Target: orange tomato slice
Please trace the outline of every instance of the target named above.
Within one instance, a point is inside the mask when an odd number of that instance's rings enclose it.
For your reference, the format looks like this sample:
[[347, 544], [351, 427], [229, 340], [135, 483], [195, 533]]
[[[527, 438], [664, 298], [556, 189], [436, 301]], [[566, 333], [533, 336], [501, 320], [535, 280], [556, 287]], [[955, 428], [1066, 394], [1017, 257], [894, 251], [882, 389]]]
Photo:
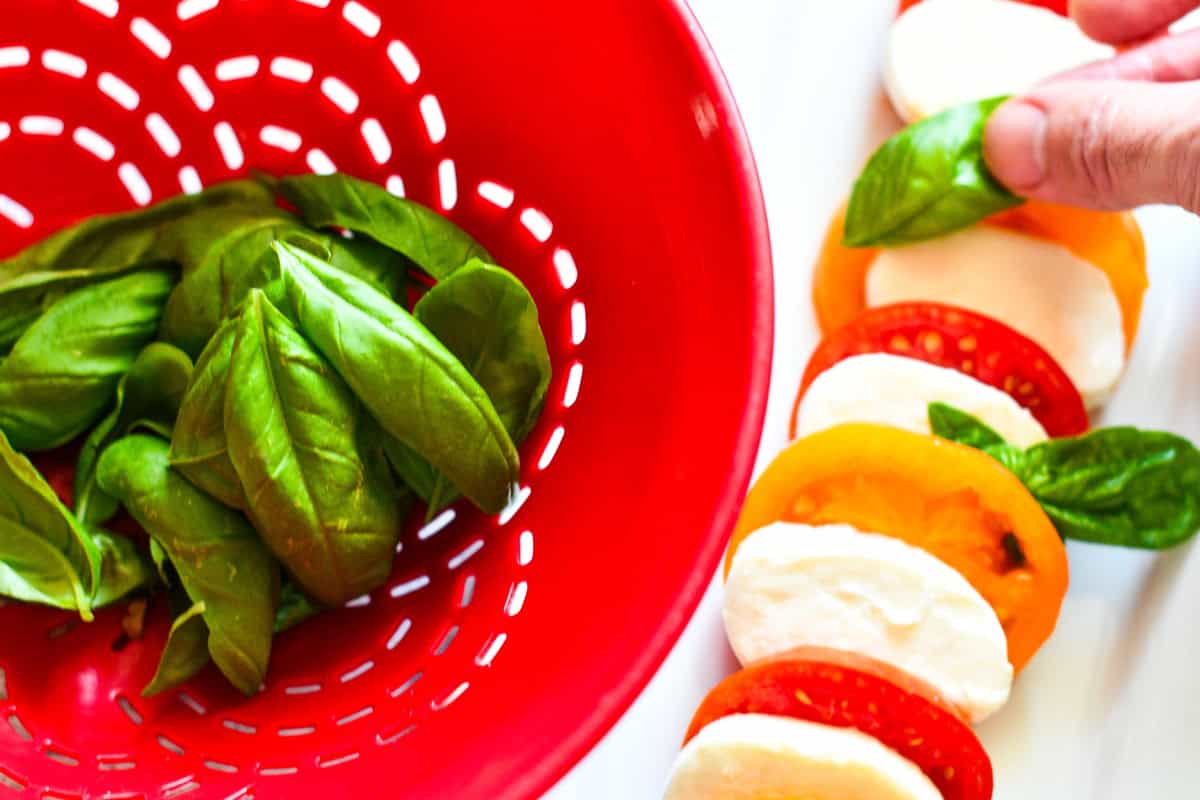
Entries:
[[726, 556], [726, 575], [739, 546], [753, 531], [780, 520], [814, 525], [847, 523], [861, 530], [892, 536], [929, 552], [959, 571], [995, 610], [1007, 636], [1010, 663], [1020, 671], [1054, 631], [1068, 583], [1066, 548], [1050, 520], [1017, 478], [995, 460], [977, 450], [939, 439], [881, 425], [853, 424], [836, 427], [796, 441], [778, 455], [750, 490]]
[[[1018, 207], [991, 217], [983, 223], [1023, 233], [1057, 243], [1105, 273], [1121, 308], [1127, 352], [1131, 349], [1138, 329], [1144, 294], [1149, 284], [1146, 267], [1145, 245], [1141, 230], [1132, 214], [1125, 212], [1100, 212], [1031, 200]], [[813, 297], [818, 321], [825, 334], [847, 325], [867, 307], [865, 289], [867, 274], [879, 251], [868, 248], [847, 248], [842, 245], [846, 207], [844, 203], [836, 213], [826, 234], [814, 272]]]

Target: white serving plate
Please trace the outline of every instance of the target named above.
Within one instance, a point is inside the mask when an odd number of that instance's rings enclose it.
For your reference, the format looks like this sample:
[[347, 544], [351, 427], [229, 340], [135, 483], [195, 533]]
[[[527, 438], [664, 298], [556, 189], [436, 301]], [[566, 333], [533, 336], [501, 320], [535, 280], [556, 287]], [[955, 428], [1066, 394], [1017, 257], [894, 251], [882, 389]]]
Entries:
[[[1011, 704], [979, 729], [996, 769], [996, 800], [1200, 798], [1200, 549], [1193, 544], [1159, 555], [1071, 543], [1071, 585], [1056, 634], [1019, 679]], [[899, 125], [881, 91], [879, 73], [887, 27], [894, 13], [894, 0], [691, 0], [694, 10], [714, 46], [739, 101], [758, 161], [772, 230], [776, 286], [776, 349], [772, 388], [758, 467], [760, 471], [786, 442], [791, 405], [804, 366], [818, 336], [809, 296], [811, 267], [828, 220], [871, 150]], [[1125, 380], [1100, 422], [1166, 429], [1200, 442], [1200, 220], [1180, 210], [1156, 207], [1138, 211], [1148, 243], [1151, 282], [1139, 336]], [[710, 687], [736, 668], [721, 631], [719, 584], [715, 581], [691, 624], [653, 682], [604, 741], [545, 797], [549, 800], [653, 800], [659, 796], [691, 714]]]

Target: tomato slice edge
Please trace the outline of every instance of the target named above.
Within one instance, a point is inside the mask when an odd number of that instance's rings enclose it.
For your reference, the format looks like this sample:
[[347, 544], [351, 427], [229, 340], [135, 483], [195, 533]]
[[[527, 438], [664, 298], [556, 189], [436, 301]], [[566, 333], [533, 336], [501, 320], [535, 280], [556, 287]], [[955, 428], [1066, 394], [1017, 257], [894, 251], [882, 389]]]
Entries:
[[765, 713], [857, 731], [873, 737], [923, 770], [947, 800], [989, 800], [994, 787], [991, 761], [972, 729], [918, 680], [889, 665], [854, 653], [816, 648], [804, 648], [752, 664], [725, 679], [710, 692], [698, 708], [689, 728], [685, 744], [707, 725], [726, 716], [745, 713]]
[[907, 302], [868, 308], [849, 323], [825, 336], [809, 359], [792, 412], [789, 435], [795, 439], [799, 407], [808, 388], [818, 375], [841, 361], [859, 354], [882, 353], [903, 356], [954, 369], [1008, 394], [1036, 417], [1052, 438], [1083, 434], [1091, 425], [1083, 399], [1065, 371], [1043, 347], [997, 319], [969, 310], [932, 302]]

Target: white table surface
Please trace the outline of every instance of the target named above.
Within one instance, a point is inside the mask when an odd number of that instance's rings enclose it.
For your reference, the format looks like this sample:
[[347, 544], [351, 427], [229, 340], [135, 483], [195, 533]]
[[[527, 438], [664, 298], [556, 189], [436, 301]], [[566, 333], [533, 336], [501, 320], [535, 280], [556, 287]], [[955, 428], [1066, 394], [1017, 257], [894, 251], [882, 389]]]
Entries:
[[[1011, 703], [979, 731], [996, 765], [996, 800], [1159, 798], [1166, 800], [1200, 797], [1200, 631], [1200, 549], [1189, 546], [1162, 556], [1071, 544], [1072, 585], [1056, 635], [1020, 679]], [[872, 147], [896, 125], [878, 84], [879, 60], [895, 0], [690, 0], [720, 59], [742, 110], [761, 173], [772, 232], [776, 283], [776, 356], [759, 469], [784, 445], [792, 397], [817, 334], [809, 299], [810, 266], [830, 215]], [[1105, 421], [1168, 429], [1200, 439], [1200, 222], [1176, 209], [1153, 208], [1139, 212], [1149, 246], [1152, 283], [1142, 328], [1124, 384], [1106, 414]], [[648, 688], [601, 743], [546, 796], [546, 800], [654, 800], [659, 796], [692, 712], [709, 689], [735, 668], [720, 623], [720, 589], [715, 580], [686, 631]]]

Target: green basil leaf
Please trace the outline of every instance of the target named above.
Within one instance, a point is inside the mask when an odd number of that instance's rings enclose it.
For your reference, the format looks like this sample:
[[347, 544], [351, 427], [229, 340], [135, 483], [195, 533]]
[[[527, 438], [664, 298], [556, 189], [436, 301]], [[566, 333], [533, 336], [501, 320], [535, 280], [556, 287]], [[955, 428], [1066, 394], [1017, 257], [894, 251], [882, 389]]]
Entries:
[[129, 370], [140, 351], [155, 335], [164, 302], [175, 281], [170, 271], [155, 270], [137, 273], [84, 287], [64, 296], [20, 337], [10, 354], [0, 362], [0, 426], [16, 449], [26, 451], [50, 449], [70, 441], [92, 425], [110, 403], [120, 378]]
[[854, 185], [846, 216], [844, 244], [851, 247], [891, 247], [933, 238], [967, 227], [991, 215], [1025, 202], [1001, 185], [988, 171], [983, 154], [983, 133], [990, 114], [1008, 98], [1000, 97], [958, 106], [910, 126], [884, 143], [871, 159]]
[[131, 539], [102, 530], [92, 530], [91, 535], [101, 557], [100, 578], [91, 601], [93, 608], [103, 608], [119, 601], [134, 591], [150, 586], [156, 582], [155, 568]]
[[387, 433], [413, 449], [447, 477], [480, 508], [495, 513], [506, 507], [519, 474], [519, 455], [486, 392], [449, 350], [409, 313], [361, 281], [337, 271], [313, 256], [287, 244], [278, 244], [287, 297], [302, 332], [330, 362]]
[[135, 434], [110, 445], [102, 455], [96, 472], [100, 489], [117, 498], [167, 555], [192, 603], [204, 604], [203, 618], [209, 630], [208, 651], [214, 662], [235, 687], [249, 696], [261, 687], [268, 664], [279, 589], [278, 566], [245, 518], [197, 489], [170, 466], [167, 443], [157, 437]]
[[325, 258], [332, 266], [363, 281], [401, 305], [407, 305], [408, 271], [416, 266], [403, 255], [365, 236], [346, 238], [338, 233], [321, 233], [323, 251], [306, 246], [304, 241], [293, 241], [319, 257]]
[[0, 295], [0, 355], [6, 355], [28, 328], [42, 316], [48, 308], [68, 293], [70, 289], [76, 288], [73, 282], [64, 282], [60, 285], [48, 288], [38, 287], [19, 291], [15, 291]]
[[275, 633], [281, 633], [291, 629], [324, 611], [324, 608], [310, 598], [299, 588], [289, 580], [285, 580], [282, 585], [279, 608], [276, 615], [275, 628]]
[[1190, 442], [1173, 434], [1123, 427], [1097, 430], [1082, 436], [1043, 442], [1027, 450], [1023, 479], [1065, 537], [1106, 544], [1149, 549], [1165, 549], [1181, 543], [1200, 530], [1200, 454]]
[[77, 517], [87, 525], [101, 524], [112, 517], [118, 509], [117, 502], [100, 491], [95, 483], [95, 465], [104, 447], [141, 426], [166, 437], [170, 435], [184, 395], [191, 380], [193, 365], [187, 355], [177, 348], [161, 342], [154, 342], [144, 348], [118, 385], [115, 406], [86, 439], [78, 458], [73, 487], [74, 506]]
[[401, 525], [391, 477], [379, 443], [379, 433], [340, 376], [258, 289], [253, 291], [241, 315], [227, 381], [224, 418], [228, 452], [249, 503], [248, 513], [267, 545], [305, 592], [325, 605], [338, 606], [383, 584], [389, 576]]
[[439, 474], [428, 462], [410, 448], [391, 435], [384, 435], [384, 447], [388, 460], [396, 474], [402, 482], [427, 504], [431, 501], [438, 483]]
[[1200, 453], [1190, 442], [1174, 434], [1123, 427], [1096, 430], [1082, 436], [1054, 439], [1037, 444], [1025, 451], [1004, 443], [997, 434], [971, 415], [943, 404], [930, 404], [929, 415], [934, 434], [978, 448], [998, 459], [1026, 485], [1064, 538], [1142, 549], [1165, 549], [1180, 544], [1200, 531]]
[[[487, 393], [512, 441], [518, 445], [529, 434], [541, 413], [552, 372], [550, 358], [533, 299], [522, 283], [506, 270], [474, 260], [430, 289], [414, 308], [414, 316], [459, 359]], [[421, 495], [429, 504], [430, 514], [436, 513], [457, 498], [457, 491], [445, 477], [438, 475], [428, 495]]]
[[161, 233], [174, 222], [200, 209], [225, 206], [274, 207], [272, 192], [256, 181], [242, 180], [218, 185], [196, 195], [182, 195], [142, 210], [120, 214], [95, 216], [51, 236], [0, 263], [0, 353], [6, 352], [23, 332], [59, 297], [66, 292], [100, 280], [106, 280], [138, 268], [164, 264], [172, 259], [162, 249]]
[[156, 571], [163, 583], [169, 586], [173, 583], [169, 576], [169, 559], [162, 547], [156, 540], [150, 539], [149, 544], [149, 548], [151, 559], [155, 567]]
[[278, 261], [270, 245], [277, 240], [314, 236], [293, 216], [279, 209], [217, 208], [193, 215], [174, 224], [166, 236], [167, 248], [183, 269], [183, 278], [170, 297], [164, 312], [160, 337], [192, 355], [199, 353], [223, 322], [244, 299], [251, 289], [260, 288], [278, 277]]
[[468, 234], [444, 216], [418, 203], [397, 197], [378, 185], [342, 174], [328, 175], [307, 175], [284, 178], [277, 183], [278, 191], [299, 210], [302, 217], [312, 226], [322, 228], [340, 228], [364, 235], [402, 254], [436, 279], [442, 280], [474, 257], [492, 263], [492, 257]]
[[102, 554], [93, 539], [59, 500], [53, 489], [27, 458], [15, 451], [5, 437], [0, 433], [0, 594], [22, 600], [77, 610], [86, 622], [92, 619], [92, 595], [101, 582]]
[[929, 405], [928, 414], [931, 430], [934, 435], [984, 451], [1020, 477], [1024, 468], [1024, 453], [1018, 448], [1009, 444], [996, 432], [976, 417], [944, 403], [935, 402]]
[[195, 195], [180, 195], [145, 209], [111, 215], [98, 215], [60, 231], [10, 258], [0, 261], [0, 294], [13, 286], [29, 286], [31, 276], [87, 269], [99, 278], [165, 260], [157, 250], [161, 227], [203, 208], [226, 205], [265, 207], [274, 207], [273, 195], [268, 188], [253, 180], [241, 180], [219, 184]]
[[171, 438], [170, 459], [172, 464], [194, 485], [227, 506], [234, 508], [245, 508], [247, 504], [238, 476], [229, 457], [225, 430], [224, 413], [227, 378], [237, 334], [238, 319], [232, 318], [225, 322], [212, 338], [196, 363], [191, 382], [183, 398]]
[[195, 604], [174, 619], [155, 674], [151, 681], [142, 691], [143, 697], [150, 697], [180, 685], [199, 673], [210, 661], [208, 646], [209, 630], [205, 620], [206, 605], [202, 602]]

